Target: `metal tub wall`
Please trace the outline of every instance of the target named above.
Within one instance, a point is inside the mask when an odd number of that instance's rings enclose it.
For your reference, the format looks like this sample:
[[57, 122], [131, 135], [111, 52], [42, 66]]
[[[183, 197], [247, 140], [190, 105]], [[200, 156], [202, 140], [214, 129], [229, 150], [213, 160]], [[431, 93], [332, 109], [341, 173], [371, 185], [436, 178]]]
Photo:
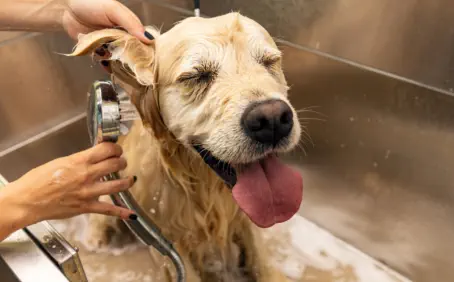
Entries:
[[[317, 50], [390, 72], [417, 81], [453, 91], [454, 59], [452, 51], [454, 47], [454, 28], [452, 24], [454, 17], [454, 2], [447, 0], [435, 0], [431, 1], [417, 0], [398, 1], [390, 0], [373, 1], [353, 0], [294, 0], [290, 1], [274, 0], [227, 0], [223, 1], [202, 1], [202, 11], [209, 16], [225, 13], [234, 10], [250, 17], [262, 24], [273, 36], [303, 46]], [[182, 0], [149, 0], [154, 3], [170, 3], [175, 6], [188, 9], [192, 7], [192, 1]]]
[[[454, 274], [451, 258], [454, 248], [448, 241], [454, 236], [453, 175], [450, 170], [454, 163], [449, 151], [454, 143], [454, 99], [451, 94], [453, 58], [453, 4], [446, 0], [430, 1], [412, 1], [308, 0], [282, 1], [275, 0], [223, 1], [202, 1], [202, 12], [210, 17], [236, 9], [261, 23], [277, 38], [284, 53], [284, 66], [291, 89], [291, 99], [297, 109], [312, 107], [299, 115], [312, 140], [304, 143], [305, 152], [299, 150], [287, 159], [302, 170], [305, 181], [305, 193], [301, 214], [370, 255], [384, 262], [415, 281], [450, 281]], [[89, 147], [83, 115], [86, 89], [94, 79], [104, 78], [105, 74], [87, 58], [66, 58], [55, 53], [70, 52], [73, 43], [62, 34], [28, 35], [5, 38], [0, 48], [1, 95], [0, 100], [0, 172], [12, 181], [31, 168], [44, 162]], [[127, 1], [128, 5], [148, 24], [163, 26], [163, 31], [191, 13], [192, 1], [175, 0], [151, 1]], [[47, 132], [43, 138], [32, 138], [41, 132]]]

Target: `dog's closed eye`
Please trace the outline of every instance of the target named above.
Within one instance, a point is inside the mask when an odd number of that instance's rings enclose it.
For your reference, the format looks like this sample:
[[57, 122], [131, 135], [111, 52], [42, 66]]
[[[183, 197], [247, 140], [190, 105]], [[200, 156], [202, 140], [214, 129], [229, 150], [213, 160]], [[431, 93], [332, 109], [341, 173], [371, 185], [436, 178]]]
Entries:
[[215, 80], [219, 70], [219, 65], [215, 63], [211, 62], [203, 62], [193, 67], [191, 70], [182, 73], [178, 76], [176, 82], [182, 84], [191, 90], [186, 95], [189, 99], [189, 101], [194, 101], [202, 98], [211, 86], [214, 81]]
[[204, 62], [199, 65], [194, 66], [192, 70], [183, 73], [178, 76], [177, 81], [179, 83], [193, 84], [197, 85], [204, 84], [209, 84], [216, 78], [219, 68], [217, 64], [210, 62]]
[[269, 69], [275, 66], [281, 60], [281, 56], [277, 54], [265, 54], [267, 53], [263, 54], [257, 58], [257, 61], [265, 67]]
[[196, 70], [192, 70], [194, 71], [185, 72], [180, 75], [177, 79], [178, 84], [179, 83], [194, 83], [198, 84], [205, 83], [209, 83], [214, 78], [214, 74], [212, 71]]

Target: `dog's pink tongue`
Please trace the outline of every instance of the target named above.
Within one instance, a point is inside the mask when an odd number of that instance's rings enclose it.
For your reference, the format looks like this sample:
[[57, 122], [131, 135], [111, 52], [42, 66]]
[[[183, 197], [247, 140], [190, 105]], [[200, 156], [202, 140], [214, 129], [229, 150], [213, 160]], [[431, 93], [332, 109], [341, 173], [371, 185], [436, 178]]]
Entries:
[[273, 156], [266, 159], [261, 164], [258, 162], [251, 165], [243, 172], [238, 176], [237, 183], [233, 188], [232, 192], [234, 198], [240, 207], [249, 217], [254, 223], [260, 227], [270, 227], [276, 223], [280, 223], [289, 220], [298, 210], [302, 200], [302, 193], [303, 185], [301, 175], [293, 169], [281, 162], [277, 157]]

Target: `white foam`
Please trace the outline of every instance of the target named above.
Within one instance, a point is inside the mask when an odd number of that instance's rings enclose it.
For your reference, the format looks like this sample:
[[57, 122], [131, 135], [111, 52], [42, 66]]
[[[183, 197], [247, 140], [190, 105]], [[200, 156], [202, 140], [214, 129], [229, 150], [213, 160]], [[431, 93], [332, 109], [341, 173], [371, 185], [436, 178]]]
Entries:
[[115, 256], [120, 256], [126, 253], [132, 253], [136, 251], [141, 248], [145, 248], [148, 246], [145, 246], [139, 242], [135, 243], [127, 244], [120, 247], [113, 246], [109, 245], [101, 247], [94, 246], [89, 243], [88, 232], [88, 215], [80, 215], [65, 221], [52, 221], [52, 225], [61, 233], [67, 237], [81, 245], [86, 250], [94, 253], [105, 254], [109, 254]]
[[[323, 281], [324, 278], [317, 280], [319, 274], [325, 277], [354, 277], [352, 281], [359, 282], [410, 282], [410, 280], [400, 275], [386, 266], [370, 257], [299, 215], [295, 215], [291, 220], [268, 229], [262, 229], [268, 246], [272, 246], [273, 255], [271, 256], [276, 267], [280, 269], [291, 279], [297, 281], [306, 281], [310, 276], [311, 281]], [[108, 246], [100, 248], [94, 248], [86, 243], [87, 215], [72, 218], [67, 224], [52, 222], [56, 229], [79, 242], [88, 250], [97, 253], [106, 253], [116, 256], [134, 252], [141, 248], [147, 248], [139, 243], [126, 245], [122, 247], [116, 247]], [[114, 281], [154, 281], [153, 276], [131, 271], [117, 273], [111, 277], [116, 277]], [[96, 277], [101, 277], [107, 273], [105, 266], [93, 268], [95, 266], [84, 265], [91, 280], [96, 282]]]
[[52, 176], [52, 180], [53, 182], [59, 184], [57, 183], [62, 183], [64, 179], [65, 169], [58, 169], [57, 172], [56, 170]]
[[90, 281], [96, 281], [103, 278], [107, 275], [108, 275], [107, 267], [103, 264], [94, 266], [92, 265], [83, 264], [84, 270], [86, 274], [88, 278], [89, 276]]

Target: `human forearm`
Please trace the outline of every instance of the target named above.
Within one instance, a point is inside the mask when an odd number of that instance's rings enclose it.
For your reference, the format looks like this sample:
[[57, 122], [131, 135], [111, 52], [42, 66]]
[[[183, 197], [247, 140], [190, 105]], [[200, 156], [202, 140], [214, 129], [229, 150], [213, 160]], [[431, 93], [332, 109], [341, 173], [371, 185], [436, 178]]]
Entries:
[[46, 220], [70, 218], [85, 213], [95, 213], [133, 220], [137, 219], [137, 215], [131, 210], [108, 203], [98, 201], [100, 196], [113, 194], [128, 190], [137, 178], [131, 176], [117, 180], [105, 182], [99, 182], [102, 177], [111, 173], [124, 170], [127, 164], [125, 159], [121, 157], [123, 152], [119, 145], [107, 142], [81, 152], [49, 162], [30, 171], [17, 180], [0, 189], [0, 242], [15, 231], [30, 225]]
[[6, 30], [10, 31], [14, 30], [19, 31], [57, 31], [62, 29], [62, 17], [66, 7], [65, 0], [0, 0], [0, 30]]
[[154, 38], [145, 29], [137, 16], [119, 1], [113, 0], [0, 0], [0, 30], [15, 31], [37, 31], [39, 32], [64, 30], [72, 38], [77, 40], [79, 35], [88, 33], [103, 28], [122, 27], [146, 44], [150, 44]]
[[26, 207], [24, 207], [16, 201], [17, 197], [21, 197], [17, 193], [13, 193], [14, 185], [16, 184], [12, 183], [5, 187], [0, 190], [0, 242], [6, 238], [12, 233], [33, 223], [39, 219], [34, 220], [32, 213], [29, 212]]

